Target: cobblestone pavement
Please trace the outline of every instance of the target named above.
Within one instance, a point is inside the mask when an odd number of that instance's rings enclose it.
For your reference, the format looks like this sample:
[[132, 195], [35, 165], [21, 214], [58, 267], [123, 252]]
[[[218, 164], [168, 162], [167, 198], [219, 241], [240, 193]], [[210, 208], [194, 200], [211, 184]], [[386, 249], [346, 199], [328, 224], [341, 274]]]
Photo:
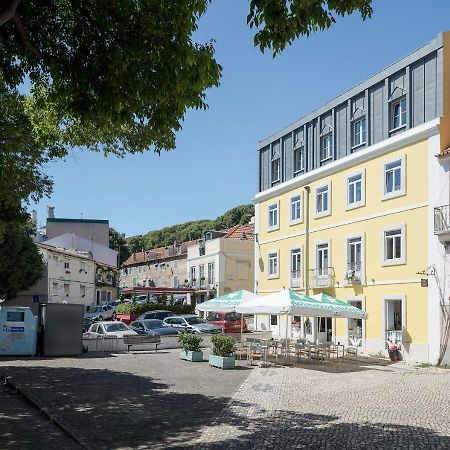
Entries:
[[193, 447], [200, 450], [223, 449], [317, 449], [327, 448], [362, 449], [450, 449], [450, 371], [443, 369], [419, 369], [402, 365], [358, 367], [340, 365], [331, 371], [324, 367], [306, 365], [302, 367], [283, 367], [259, 368], [253, 371], [212, 424], [203, 427], [202, 436]]

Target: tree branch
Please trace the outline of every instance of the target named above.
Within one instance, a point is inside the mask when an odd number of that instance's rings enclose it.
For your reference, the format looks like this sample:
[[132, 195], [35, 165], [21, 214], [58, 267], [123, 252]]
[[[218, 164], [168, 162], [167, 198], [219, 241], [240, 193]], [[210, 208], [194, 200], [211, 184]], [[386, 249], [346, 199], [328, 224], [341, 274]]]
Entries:
[[12, 0], [9, 6], [4, 9], [4, 10], [0, 12], [0, 26], [1, 26], [10, 20], [16, 15], [16, 11], [19, 5], [21, 0]]
[[13, 22], [24, 45], [29, 49], [31, 53], [38, 57], [40, 59], [45, 59], [43, 54], [30, 40], [20, 17], [17, 12], [12, 19]]

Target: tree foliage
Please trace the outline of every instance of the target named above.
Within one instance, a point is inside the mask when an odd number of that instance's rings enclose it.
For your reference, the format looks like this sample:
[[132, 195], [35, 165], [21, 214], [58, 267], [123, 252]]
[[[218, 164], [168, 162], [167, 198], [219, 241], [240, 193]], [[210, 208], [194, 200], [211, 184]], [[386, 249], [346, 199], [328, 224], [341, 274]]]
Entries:
[[131, 252], [128, 246], [124, 233], [119, 232], [113, 228], [110, 228], [109, 233], [109, 246], [110, 248], [119, 252], [119, 266], [130, 256]]
[[224, 230], [236, 225], [248, 223], [254, 214], [254, 205], [248, 204], [235, 207], [229, 210], [222, 215], [213, 220], [202, 220], [192, 221], [181, 224], [174, 225], [157, 230], [151, 231], [145, 234], [128, 238], [127, 241], [132, 252], [139, 251], [143, 249], [147, 249], [167, 246], [173, 244], [175, 241], [182, 242], [201, 238], [204, 232], [208, 230]]
[[258, 29], [254, 37], [254, 44], [262, 50], [271, 49], [275, 55], [283, 50], [297, 38], [303, 35], [308, 36], [312, 33], [330, 28], [336, 21], [336, 17], [342, 17], [358, 10], [363, 20], [372, 16], [372, 0], [250, 0], [250, 11], [246, 21], [250, 27]]
[[14, 298], [18, 292], [25, 290], [32, 286], [41, 278], [43, 270], [43, 261], [37, 247], [33, 241], [32, 236], [34, 233], [33, 225], [21, 215], [16, 214], [17, 208], [10, 211], [8, 224], [4, 222], [3, 217], [0, 223], [0, 299], [8, 301]]

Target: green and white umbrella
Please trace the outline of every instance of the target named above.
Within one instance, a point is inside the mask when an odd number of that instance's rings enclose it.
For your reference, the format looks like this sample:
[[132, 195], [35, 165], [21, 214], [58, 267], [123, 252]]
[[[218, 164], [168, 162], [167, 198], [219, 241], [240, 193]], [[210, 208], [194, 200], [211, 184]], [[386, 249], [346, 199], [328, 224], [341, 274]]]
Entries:
[[197, 309], [200, 311], [209, 312], [235, 312], [237, 307], [243, 303], [251, 300], [257, 297], [257, 295], [251, 292], [244, 290], [240, 290], [235, 292], [229, 293], [204, 302], [197, 305]]
[[298, 293], [292, 290], [287, 289], [265, 296], [260, 296], [247, 302], [243, 303], [236, 308], [236, 312], [243, 314], [263, 314], [280, 315], [284, 314], [308, 317], [339, 317], [348, 318], [367, 319], [367, 313], [343, 301], [337, 299], [326, 294], [319, 294], [319, 296], [309, 297]]

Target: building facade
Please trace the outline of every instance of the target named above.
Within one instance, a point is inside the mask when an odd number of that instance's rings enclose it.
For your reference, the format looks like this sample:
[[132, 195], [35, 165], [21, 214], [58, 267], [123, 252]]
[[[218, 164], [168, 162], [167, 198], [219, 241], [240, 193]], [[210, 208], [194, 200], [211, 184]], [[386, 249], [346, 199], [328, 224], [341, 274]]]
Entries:
[[10, 304], [18, 306], [27, 306], [32, 308], [34, 314], [38, 314], [39, 303], [58, 303], [83, 304], [87, 308], [96, 304], [95, 284], [96, 264], [89, 253], [79, 253], [72, 251], [57, 248], [43, 244], [37, 244], [39, 250], [42, 256], [44, 263], [44, 272], [42, 277], [35, 285], [25, 292], [20, 293], [15, 299], [10, 301]]
[[187, 263], [189, 274], [188, 281], [195, 290], [195, 302], [202, 302], [214, 297], [242, 289], [253, 291], [254, 285], [254, 224], [238, 225], [223, 233], [210, 231], [205, 231], [203, 239], [188, 248]]
[[144, 287], [153, 288], [185, 288], [189, 285], [187, 266], [187, 250], [189, 246], [195, 244], [196, 240], [180, 243], [176, 242], [170, 246], [157, 248], [134, 253], [124, 262], [120, 272], [120, 288]]
[[[347, 345], [350, 339], [356, 340], [366, 354], [387, 354], [387, 339], [400, 341], [405, 359], [423, 362], [449, 361], [449, 353], [445, 354], [445, 328], [449, 318], [449, 286], [447, 266], [447, 251], [450, 235], [447, 231], [449, 212], [441, 206], [450, 204], [449, 179], [450, 107], [450, 33], [443, 33], [428, 44], [341, 95], [327, 104], [258, 144], [258, 192], [256, 196], [256, 230], [260, 243], [255, 248], [255, 291], [264, 295], [288, 287], [310, 295], [324, 292], [352, 303], [368, 312], [368, 321], [318, 318], [296, 318], [306, 336], [319, 341], [333, 340]], [[259, 327], [285, 334], [277, 317], [259, 317]]]

